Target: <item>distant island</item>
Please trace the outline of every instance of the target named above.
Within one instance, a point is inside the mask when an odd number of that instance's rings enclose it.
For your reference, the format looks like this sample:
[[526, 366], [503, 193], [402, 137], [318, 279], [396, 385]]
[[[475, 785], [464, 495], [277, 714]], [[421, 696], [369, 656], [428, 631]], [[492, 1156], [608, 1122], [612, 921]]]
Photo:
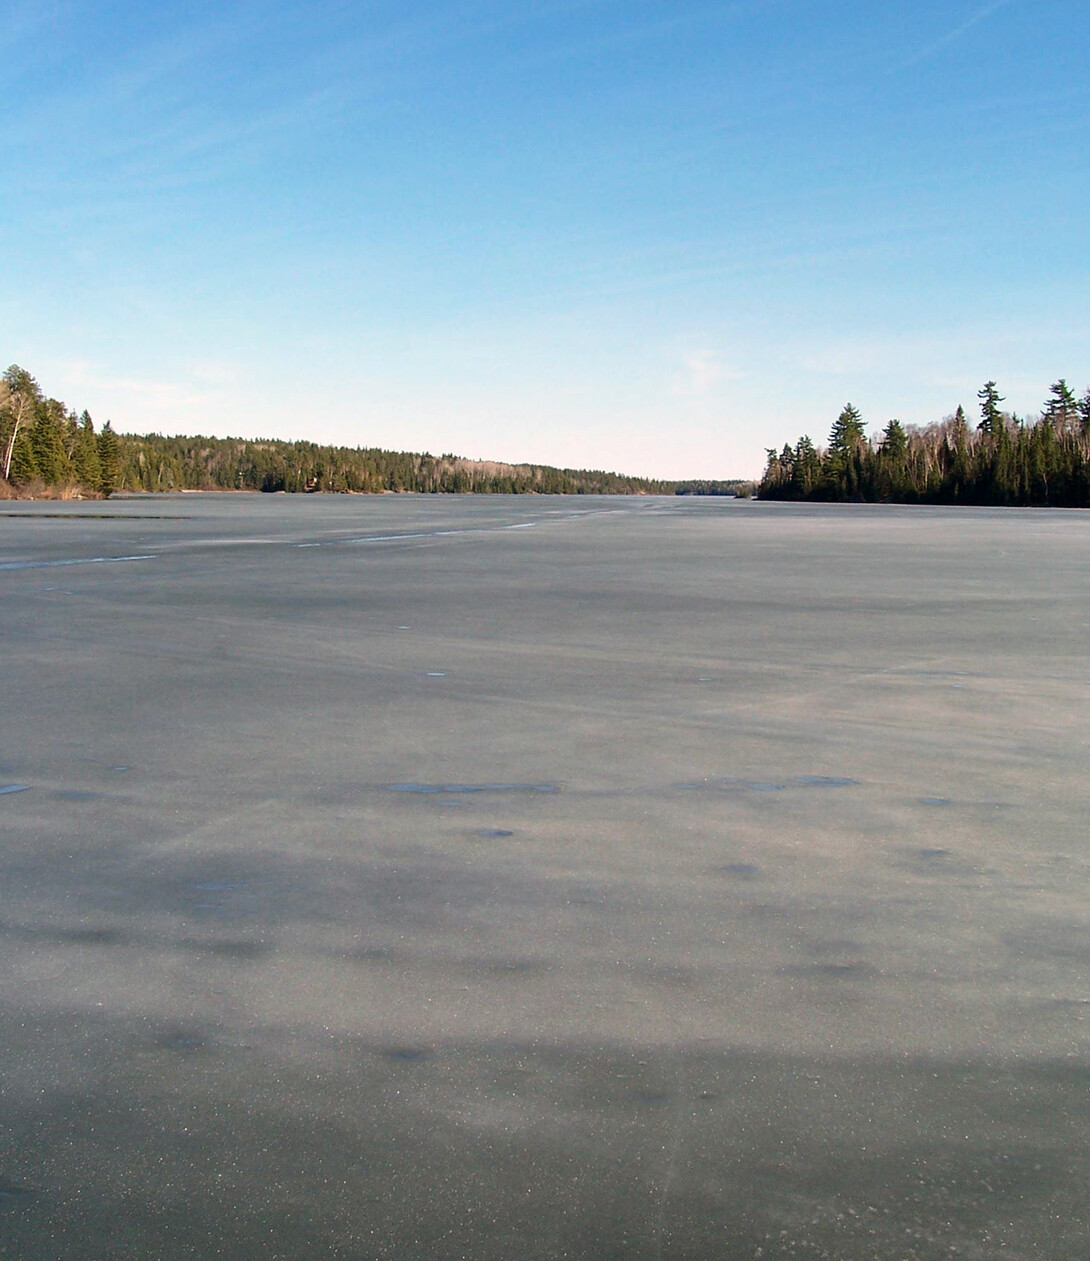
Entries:
[[123, 434], [115, 432], [108, 420], [99, 430], [86, 410], [79, 414], [59, 400], [45, 396], [33, 375], [14, 364], [0, 378], [0, 497], [52, 498], [107, 497], [116, 492], [240, 491], [303, 493], [383, 493], [387, 492], [537, 494], [696, 494], [749, 496], [755, 483], [741, 479], [670, 481], [628, 476], [610, 472], [464, 459], [457, 456], [323, 445], [306, 441]]
[[1023, 419], [1002, 409], [996, 381], [987, 381], [978, 393], [980, 420], [972, 429], [961, 406], [940, 422], [921, 428], [890, 420], [878, 439], [868, 438], [860, 411], [848, 403], [832, 427], [827, 447], [818, 449], [806, 435], [793, 446], [769, 450], [767, 467], [757, 492], [762, 499], [840, 502], [882, 502], [1025, 506], [1090, 507], [1090, 388], [1078, 400], [1063, 378], [1053, 384], [1040, 416]]

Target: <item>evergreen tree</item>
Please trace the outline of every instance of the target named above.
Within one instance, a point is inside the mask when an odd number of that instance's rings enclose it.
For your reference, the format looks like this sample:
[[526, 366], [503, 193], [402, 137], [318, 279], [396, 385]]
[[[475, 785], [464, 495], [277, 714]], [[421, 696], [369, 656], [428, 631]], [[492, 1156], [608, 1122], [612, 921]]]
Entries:
[[891, 419], [883, 433], [880, 446], [881, 451], [892, 461], [902, 462], [907, 451], [908, 442], [906, 433], [900, 421], [896, 419]]
[[820, 480], [821, 470], [821, 461], [809, 436], [804, 435], [798, 441], [795, 448], [792, 470], [793, 491], [798, 498], [809, 498]]
[[1080, 419], [1078, 403], [1073, 392], [1068, 386], [1065, 379], [1061, 379], [1050, 386], [1050, 394], [1042, 414], [1046, 418], [1054, 425], [1058, 433], [1062, 435], [1069, 427], [1074, 427]]
[[860, 437], [861, 420], [854, 408], [844, 410], [833, 429], [829, 450], [812, 456], [820, 465], [820, 478], [807, 493], [802, 476], [806, 447], [801, 439], [792, 452], [790, 477], [784, 478], [785, 452], [769, 451], [769, 465], [758, 491], [763, 498], [837, 500], [849, 497], [871, 500], [1090, 507], [1090, 390], [1078, 401], [1062, 379], [1052, 387], [1050, 405], [1036, 423], [1030, 424], [999, 411], [1000, 397], [991, 381], [980, 391], [984, 421], [979, 432], [971, 432], [963, 408], [943, 423], [919, 430], [891, 420], [876, 444]]
[[948, 442], [953, 451], [950, 466], [951, 499], [959, 500], [963, 498], [970, 480], [970, 441], [968, 424], [963, 407], [959, 404], [955, 413]]
[[24, 426], [13, 435], [9, 474], [10, 480], [17, 484], [25, 484], [40, 479], [40, 474], [36, 460], [29, 428]]
[[89, 413], [85, 410], [81, 415], [73, 457], [73, 464], [76, 478], [86, 490], [92, 493], [101, 491], [102, 471], [93, 422]]
[[1003, 418], [998, 404], [1004, 400], [998, 393], [995, 380], [986, 382], [977, 396], [981, 401], [981, 421], [978, 427], [980, 431], [991, 434], [997, 433], [1003, 426]]
[[119, 448], [118, 437], [114, 432], [109, 421], [107, 420], [98, 436], [97, 443], [100, 468], [100, 489], [102, 494], [107, 497], [118, 489], [120, 469], [119, 464]]
[[849, 402], [841, 412], [830, 433], [829, 452], [825, 471], [835, 498], [855, 498], [859, 493], [863, 479], [864, 449], [869, 454], [863, 421], [860, 412]]
[[910, 482], [907, 465], [908, 437], [899, 420], [893, 419], [887, 424], [880, 441], [876, 485], [878, 496], [884, 499], [901, 498], [909, 488]]
[[54, 399], [48, 399], [38, 404], [36, 420], [29, 432], [29, 436], [38, 476], [49, 485], [56, 485], [65, 481], [71, 472], [64, 446], [63, 438], [66, 415], [64, 405]]
[[844, 454], [857, 450], [865, 440], [865, 427], [860, 412], [849, 402], [841, 412], [830, 433], [829, 447], [831, 452]]

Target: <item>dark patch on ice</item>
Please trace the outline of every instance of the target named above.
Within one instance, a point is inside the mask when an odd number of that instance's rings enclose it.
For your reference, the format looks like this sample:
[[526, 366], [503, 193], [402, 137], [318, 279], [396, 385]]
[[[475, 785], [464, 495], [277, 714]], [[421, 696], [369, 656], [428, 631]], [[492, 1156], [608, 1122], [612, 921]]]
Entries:
[[943, 797], [924, 797], [920, 799], [921, 804], [934, 807], [942, 807], [952, 804], [951, 799]]
[[30, 785], [16, 784], [0, 785], [0, 795], [5, 795], [17, 793], [29, 790]]
[[406, 782], [389, 784], [384, 786], [388, 791], [426, 795], [490, 793], [529, 793], [554, 794], [560, 791], [559, 785], [552, 783], [537, 784], [523, 783], [438, 784]]
[[512, 830], [499, 828], [481, 828], [476, 831], [475, 835], [486, 839], [511, 837], [515, 834]]
[[741, 862], [735, 862], [723, 865], [713, 869], [718, 873], [741, 879], [754, 879], [760, 872], [760, 868], [756, 864]]
[[93, 800], [101, 798], [102, 794], [90, 790], [72, 789], [64, 789], [55, 791], [54, 796], [59, 799], [68, 801], [79, 802]]
[[208, 1047], [208, 1039], [203, 1035], [199, 1033], [182, 1029], [172, 1029], [163, 1032], [160, 1036], [156, 1038], [155, 1045], [161, 1049], [182, 1052], [194, 1052], [203, 1050]]
[[429, 1058], [430, 1052], [422, 1048], [410, 1046], [404, 1046], [386, 1049], [383, 1053], [384, 1057], [394, 1061], [408, 1063], [416, 1063]]
[[848, 777], [817, 775], [802, 775], [779, 781], [762, 781], [748, 780], [732, 777], [708, 777], [698, 781], [679, 783], [678, 787], [684, 790], [704, 790], [708, 789], [726, 792], [737, 792], [746, 791], [767, 793], [772, 792], [781, 792], [793, 787], [812, 788], [831, 788], [855, 785], [858, 781]]
[[1071, 925], [1068, 929], [1058, 928], [1052, 936], [1044, 932], [1007, 933], [1001, 936], [1000, 940], [1005, 947], [1024, 959], [1043, 960], [1059, 960], [1078, 963], [1085, 966], [1090, 963], [1090, 936], [1082, 926]]
[[66, 943], [81, 945], [89, 945], [110, 946], [124, 944], [128, 939], [125, 934], [116, 928], [104, 927], [88, 927], [56, 930], [54, 935], [56, 940]]
[[215, 940], [207, 941], [188, 939], [179, 943], [186, 949], [198, 954], [208, 954], [243, 961], [255, 961], [273, 952], [273, 947], [265, 943], [238, 939]]
[[754, 919], [761, 920], [778, 920], [793, 918], [793, 911], [787, 906], [773, 903], [763, 902], [749, 905], [741, 908], [742, 913]]
[[985, 873], [985, 868], [969, 861], [955, 850], [937, 846], [929, 846], [905, 851], [902, 865], [919, 877], [929, 877], [953, 880], [961, 880], [982, 877]]
[[815, 977], [821, 979], [844, 980], [869, 979], [878, 975], [873, 967], [864, 963], [852, 962], [854, 963], [820, 963], [801, 965], [795, 965], [785, 969], [786, 973], [790, 975]]
[[647, 1090], [636, 1091], [634, 1097], [639, 1104], [650, 1107], [662, 1107], [670, 1104], [674, 1099], [668, 1092]]
[[9, 1211], [27, 1206], [32, 1199], [36, 1198], [38, 1192], [31, 1188], [0, 1176], [0, 1211]]

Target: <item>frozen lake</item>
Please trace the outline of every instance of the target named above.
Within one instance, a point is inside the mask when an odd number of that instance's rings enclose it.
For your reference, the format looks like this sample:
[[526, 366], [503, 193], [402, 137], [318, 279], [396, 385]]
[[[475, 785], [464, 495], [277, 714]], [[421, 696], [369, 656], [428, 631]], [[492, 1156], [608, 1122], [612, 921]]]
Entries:
[[150, 1258], [540, 1261], [1019, 1258], [1090, 1255], [1090, 833], [1090, 513], [811, 506], [686, 499], [183, 496], [77, 504], [0, 504], [0, 950], [0, 1258]]

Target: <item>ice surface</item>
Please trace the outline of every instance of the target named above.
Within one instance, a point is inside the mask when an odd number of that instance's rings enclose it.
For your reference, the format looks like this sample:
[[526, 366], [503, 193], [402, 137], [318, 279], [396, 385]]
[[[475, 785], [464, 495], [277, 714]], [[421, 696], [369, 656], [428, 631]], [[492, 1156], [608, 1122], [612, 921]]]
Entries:
[[111, 501], [103, 516], [15, 503], [0, 527], [0, 631], [5, 648], [0, 734], [0, 1256], [17, 1258], [558, 1258], [1082, 1258], [1090, 1254], [1085, 1188], [1090, 1180], [1090, 845], [1087, 838], [1090, 515], [1071, 512], [794, 506], [699, 499], [192, 496]]

